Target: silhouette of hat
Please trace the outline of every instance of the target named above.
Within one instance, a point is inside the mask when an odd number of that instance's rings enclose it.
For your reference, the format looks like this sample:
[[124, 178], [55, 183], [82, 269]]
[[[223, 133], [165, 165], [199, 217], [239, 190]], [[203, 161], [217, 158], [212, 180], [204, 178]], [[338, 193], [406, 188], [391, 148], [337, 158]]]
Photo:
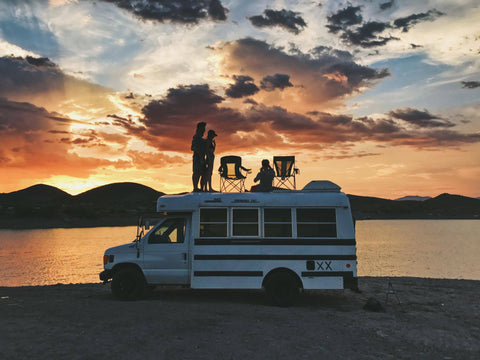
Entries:
[[217, 135], [214, 130], [209, 130], [208, 132], [208, 136], [212, 136], [213, 137], [217, 136]]

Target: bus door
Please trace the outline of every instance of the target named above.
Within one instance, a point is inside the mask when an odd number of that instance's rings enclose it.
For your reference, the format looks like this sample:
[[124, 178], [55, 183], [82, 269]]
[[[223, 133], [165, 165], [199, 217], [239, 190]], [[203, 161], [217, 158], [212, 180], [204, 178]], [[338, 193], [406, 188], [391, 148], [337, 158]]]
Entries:
[[191, 217], [181, 216], [172, 216], [167, 218], [147, 234], [147, 238], [144, 244], [143, 250], [143, 269], [148, 283], [155, 284], [189, 284], [189, 246], [188, 242], [190, 231]]

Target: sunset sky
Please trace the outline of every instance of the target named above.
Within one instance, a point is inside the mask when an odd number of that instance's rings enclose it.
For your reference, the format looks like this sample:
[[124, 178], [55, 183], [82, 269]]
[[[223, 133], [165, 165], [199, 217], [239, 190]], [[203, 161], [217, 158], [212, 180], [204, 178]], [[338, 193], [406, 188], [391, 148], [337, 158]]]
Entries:
[[[340, 185], [345, 193], [394, 199], [407, 195], [436, 196], [443, 192], [480, 197], [480, 0], [411, 0], [315, 1], [151, 0], [0, 0], [0, 192], [11, 192], [42, 182], [74, 194], [112, 182], [137, 182], [167, 193], [191, 191], [191, 141], [198, 120], [217, 132], [216, 166], [223, 155], [242, 155], [243, 165], [253, 169], [246, 182], [249, 188], [262, 159], [280, 155], [295, 155], [300, 174], [297, 178], [298, 188], [313, 180], [330, 180]], [[219, 176], [214, 171], [213, 185], [219, 189]]]

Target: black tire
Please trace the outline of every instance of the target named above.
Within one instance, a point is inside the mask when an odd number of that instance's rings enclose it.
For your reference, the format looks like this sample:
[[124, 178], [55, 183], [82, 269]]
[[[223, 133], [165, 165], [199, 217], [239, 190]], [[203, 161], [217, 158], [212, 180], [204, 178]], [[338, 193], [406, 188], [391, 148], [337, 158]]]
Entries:
[[137, 270], [133, 268], [124, 268], [120, 269], [114, 273], [111, 285], [111, 289], [113, 294], [117, 299], [122, 300], [137, 300], [141, 298], [145, 295], [146, 284], [143, 275]]
[[299, 286], [296, 278], [292, 273], [281, 271], [283, 272], [272, 273], [267, 279], [265, 283], [265, 287], [266, 293], [268, 298], [272, 304], [277, 306], [286, 307], [290, 306], [294, 303], [297, 298], [299, 294]]

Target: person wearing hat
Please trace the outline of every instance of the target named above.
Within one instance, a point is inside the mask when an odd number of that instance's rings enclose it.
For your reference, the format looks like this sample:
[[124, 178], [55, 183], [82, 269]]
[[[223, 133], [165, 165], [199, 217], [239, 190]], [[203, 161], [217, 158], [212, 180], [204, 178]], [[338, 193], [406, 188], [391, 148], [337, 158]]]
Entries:
[[202, 178], [202, 190], [204, 191], [215, 192], [212, 187], [212, 176], [215, 156], [214, 154], [216, 146], [215, 138], [217, 135], [214, 130], [209, 130], [207, 135], [206, 144], [206, 170]]

